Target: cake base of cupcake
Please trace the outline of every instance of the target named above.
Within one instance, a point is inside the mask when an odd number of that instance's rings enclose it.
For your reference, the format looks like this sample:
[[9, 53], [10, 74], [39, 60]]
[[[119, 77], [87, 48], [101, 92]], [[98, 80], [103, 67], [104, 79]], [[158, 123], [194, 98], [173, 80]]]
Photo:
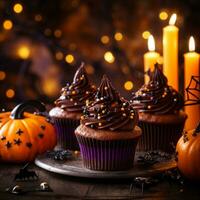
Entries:
[[57, 144], [56, 149], [75, 150], [79, 150], [79, 147], [78, 142], [76, 138], [75, 133], [74, 133], [76, 128], [80, 125], [80, 120], [71, 119], [65, 118], [53, 118], [54, 124], [56, 130], [57, 136]]
[[138, 139], [124, 140], [120, 140], [110, 141], [112, 140], [105, 141], [101, 141], [91, 138], [85, 138], [81, 136], [77, 136], [83, 158], [83, 164], [86, 168], [94, 170], [105, 171], [125, 170], [133, 167], [135, 150], [137, 143]]
[[137, 151], [149, 151], [160, 150], [166, 152], [174, 152], [174, 147], [181, 136], [182, 135], [183, 127], [181, 124], [173, 124], [169, 125], [165, 124], [159, 124], [147, 123], [139, 122], [139, 126], [141, 127], [143, 134], [141, 138], [141, 140], [139, 140], [137, 148]]
[[142, 134], [141, 138], [138, 143], [137, 147], [137, 151], [151, 151], [158, 150], [166, 152], [171, 153], [175, 151], [175, 147], [178, 140], [181, 136], [184, 128], [185, 121], [187, 117], [186, 113], [180, 112], [179, 114], [175, 115], [168, 115], [160, 116], [158, 115], [140, 114], [139, 126], [142, 130]]
[[[91, 129], [83, 125], [80, 125], [75, 132], [80, 148], [81, 154], [83, 159], [83, 163], [84, 167], [92, 170], [105, 171], [113, 171], [126, 170], [132, 168], [134, 163], [135, 150], [139, 139], [141, 135], [141, 129], [137, 126], [134, 131], [132, 131], [128, 134], [123, 134], [122, 132], [118, 133], [113, 133], [109, 134], [109, 131], [96, 131], [96, 133]], [[92, 136], [88, 137], [91, 132]]]

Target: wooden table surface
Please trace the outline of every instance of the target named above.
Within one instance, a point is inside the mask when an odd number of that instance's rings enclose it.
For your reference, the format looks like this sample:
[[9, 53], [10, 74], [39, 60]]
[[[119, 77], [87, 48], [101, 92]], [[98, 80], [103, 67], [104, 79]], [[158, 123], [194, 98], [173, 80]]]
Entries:
[[144, 192], [139, 188], [134, 188], [130, 195], [130, 185], [132, 180], [100, 180], [70, 177], [56, 174], [49, 172], [39, 168], [33, 164], [32, 169], [36, 171], [40, 178], [38, 184], [45, 181], [49, 183], [50, 186], [53, 190], [53, 192], [35, 192], [29, 193], [22, 195], [16, 195], [10, 194], [5, 192], [5, 188], [9, 186], [12, 182], [13, 178], [18, 171], [21, 166], [19, 165], [4, 164], [0, 164], [0, 200], [21, 200], [28, 199], [39, 200], [43, 199], [47, 200], [60, 199], [58, 200], [65, 199], [83, 199], [87, 200], [94, 199], [104, 199], [108, 200], [111, 199], [115, 200], [122, 199], [129, 199], [162, 200], [167, 199], [171, 200], [175, 199], [180, 200], [187, 199], [191, 200], [195, 199], [200, 200], [200, 184], [188, 184], [184, 186], [181, 186], [177, 184], [166, 182], [168, 181], [161, 182], [156, 185], [144, 190]]

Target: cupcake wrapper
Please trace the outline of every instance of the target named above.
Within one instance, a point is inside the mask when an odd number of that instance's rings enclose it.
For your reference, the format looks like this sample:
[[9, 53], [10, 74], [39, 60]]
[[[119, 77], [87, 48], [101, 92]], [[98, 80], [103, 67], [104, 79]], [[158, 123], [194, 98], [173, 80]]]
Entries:
[[174, 147], [178, 141], [179, 138], [181, 137], [184, 126], [184, 121], [183, 123], [175, 124], [160, 124], [144, 122], [140, 121], [139, 124], [139, 126], [142, 130], [142, 136], [138, 143], [137, 150], [138, 151], [150, 151], [159, 150], [171, 153], [172, 152], [174, 152]]
[[57, 135], [57, 144], [56, 148], [59, 149], [77, 150], [79, 150], [79, 147], [78, 142], [76, 138], [75, 133], [74, 133], [76, 128], [80, 125], [80, 121], [79, 120], [67, 119], [58, 118], [54, 118], [53, 120]]
[[138, 140], [138, 138], [125, 140], [111, 140], [105, 141], [97, 140], [92, 138], [88, 138], [78, 135], [76, 135], [78, 140], [83, 160], [83, 166], [91, 170], [108, 171], [125, 170], [133, 167], [134, 161], [135, 150]]

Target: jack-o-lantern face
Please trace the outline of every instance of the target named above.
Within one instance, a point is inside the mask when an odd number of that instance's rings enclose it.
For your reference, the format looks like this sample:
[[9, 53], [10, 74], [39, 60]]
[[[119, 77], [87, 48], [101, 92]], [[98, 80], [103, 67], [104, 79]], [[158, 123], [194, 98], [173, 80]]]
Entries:
[[182, 137], [179, 140], [177, 144], [176, 150], [177, 158], [177, 165], [182, 174], [189, 179], [194, 180], [200, 180], [200, 122], [199, 124], [195, 130], [186, 131], [184, 132]]
[[55, 131], [53, 126], [46, 117], [34, 114], [28, 113], [23, 113], [28, 107], [32, 107], [37, 109], [41, 112], [45, 111], [44, 105], [37, 101], [27, 101], [27, 102], [20, 104], [14, 108], [12, 112], [0, 113], [0, 161], [13, 162], [22, 162], [31, 161], [39, 154], [43, 153], [48, 150], [52, 149], [56, 144], [56, 136]]

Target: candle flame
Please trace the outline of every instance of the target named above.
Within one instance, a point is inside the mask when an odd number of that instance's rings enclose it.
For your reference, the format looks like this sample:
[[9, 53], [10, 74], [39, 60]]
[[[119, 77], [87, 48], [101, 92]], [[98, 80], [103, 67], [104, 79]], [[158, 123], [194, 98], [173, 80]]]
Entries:
[[150, 35], [148, 39], [148, 47], [149, 51], [155, 51], [155, 41], [153, 35]]
[[189, 51], [195, 51], [195, 41], [193, 36], [191, 36], [189, 40]]
[[172, 14], [169, 21], [169, 25], [174, 25], [176, 21], [177, 17], [178, 16], [174, 13], [175, 14]]

